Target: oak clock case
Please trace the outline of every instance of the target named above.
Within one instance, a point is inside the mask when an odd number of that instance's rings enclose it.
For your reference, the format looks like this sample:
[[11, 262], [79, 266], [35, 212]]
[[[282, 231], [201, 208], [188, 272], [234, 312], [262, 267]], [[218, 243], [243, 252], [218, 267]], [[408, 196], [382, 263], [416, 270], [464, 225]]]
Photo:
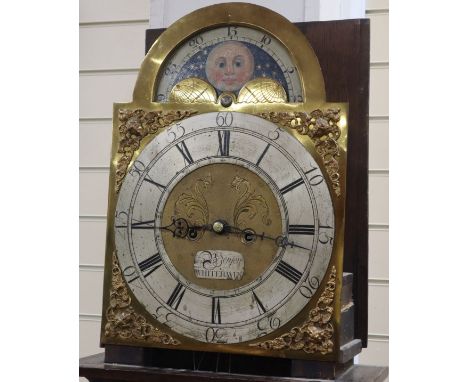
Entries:
[[114, 127], [110, 182], [101, 343], [285, 357], [324, 360], [336, 359], [339, 348], [339, 323], [343, 241], [346, 152], [346, 104], [326, 103], [323, 79], [315, 54], [299, 31], [283, 17], [264, 8], [247, 4], [221, 4], [196, 11], [170, 26], [153, 45], [142, 64], [131, 103], [114, 105]]

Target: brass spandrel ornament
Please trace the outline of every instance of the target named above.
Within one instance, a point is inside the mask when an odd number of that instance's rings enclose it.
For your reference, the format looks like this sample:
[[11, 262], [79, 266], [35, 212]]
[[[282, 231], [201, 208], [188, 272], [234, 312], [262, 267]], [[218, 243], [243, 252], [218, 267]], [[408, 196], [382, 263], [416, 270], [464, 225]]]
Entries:
[[346, 169], [347, 103], [326, 103], [324, 80], [317, 57], [302, 33], [283, 17], [265, 8], [245, 3], [228, 3], [204, 8], [186, 16], [169, 27], [152, 46], [141, 66], [131, 102], [114, 105], [112, 156], [110, 175], [103, 309], [102, 344], [158, 347], [333, 361], [339, 352], [340, 293], [342, 274]]
[[341, 130], [339, 126], [342, 116], [339, 109], [328, 109], [326, 110], [315, 110], [309, 113], [305, 112], [293, 112], [287, 113], [281, 112], [259, 113], [261, 117], [276, 123], [282, 126], [296, 130], [299, 134], [308, 136], [312, 141], [317, 152], [322, 158], [328, 174], [333, 185], [334, 190], [338, 197], [341, 193], [339, 167], [340, 148], [339, 144], [339, 140], [341, 136]]
[[141, 109], [132, 110], [126, 109], [119, 109], [119, 115], [118, 119], [120, 123], [118, 131], [119, 131], [118, 154], [116, 169], [116, 191], [119, 191], [121, 183], [127, 172], [129, 164], [132, 160], [135, 151], [139, 150], [141, 142], [147, 135], [154, 134], [160, 129], [171, 125], [176, 122], [196, 113], [194, 110], [184, 111], [166, 111], [148, 112]]
[[258, 343], [251, 344], [250, 346], [259, 347], [266, 350], [298, 350], [307, 353], [320, 353], [324, 355], [333, 352], [334, 342], [333, 336], [334, 332], [334, 327], [332, 324], [332, 319], [334, 311], [333, 304], [335, 296], [336, 282], [336, 269], [333, 267], [328, 280], [326, 288], [322, 293], [315, 307], [309, 313], [308, 319], [299, 327], [293, 327], [290, 332], [273, 339]]
[[103, 320], [105, 324], [104, 335], [108, 338], [115, 338], [119, 340], [132, 340], [170, 345], [178, 345], [181, 343], [163, 331], [156, 328], [147, 322], [146, 318], [140, 314], [136, 313], [132, 306], [132, 300], [127, 289], [127, 285], [122, 276], [122, 272], [120, 268], [115, 255], [113, 255], [112, 282], [109, 305], [106, 311], [105, 320]]

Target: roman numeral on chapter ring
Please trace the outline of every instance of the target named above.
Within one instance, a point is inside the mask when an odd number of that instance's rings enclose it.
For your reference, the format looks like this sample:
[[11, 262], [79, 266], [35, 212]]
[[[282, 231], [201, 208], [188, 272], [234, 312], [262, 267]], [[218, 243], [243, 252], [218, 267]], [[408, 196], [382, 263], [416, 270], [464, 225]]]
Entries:
[[166, 188], [167, 187], [161, 184], [156, 182], [150, 178], [149, 177], [145, 177], [144, 180], [145, 181], [156, 186], [159, 190], [163, 192]]
[[314, 235], [315, 233], [315, 226], [313, 225], [289, 225], [288, 232], [289, 234], [308, 235]]
[[230, 135], [230, 131], [218, 131], [219, 152], [221, 156], [229, 156]]
[[166, 303], [174, 309], [177, 310], [183, 297], [186, 290], [181, 283], [178, 283]]
[[298, 284], [303, 274], [295, 268], [282, 260], [278, 263], [278, 264], [277, 268], [275, 270], [280, 274], [295, 284]]
[[153, 229], [155, 228], [155, 224], [154, 220], [149, 220], [147, 221], [135, 222], [131, 224], [132, 229]]
[[257, 306], [259, 313], [262, 314], [266, 313], [266, 309], [258, 297], [255, 293], [256, 292], [252, 291], [253, 296]]
[[292, 182], [284, 187], [280, 189], [280, 191], [283, 195], [304, 183], [304, 180], [301, 178], [297, 179], [297, 180]]
[[[300, 178], [296, 180], [287, 185], [281, 189], [280, 190], [280, 191], [283, 195], [288, 192], [301, 185], [305, 183], [304, 182], [303, 178]], [[316, 177], [321, 177], [322, 180], [318, 182], [313, 184], [311, 183], [313, 185], [317, 185], [321, 183], [321, 181], [323, 181], [323, 177], [321, 175], [317, 175], [308, 182], [312, 182]], [[318, 169], [315, 167], [310, 170], [307, 171], [303, 174], [307, 175], [312, 172]]]
[[264, 157], [266, 153], [271, 145], [269, 144], [267, 144], [267, 145], [261, 154], [259, 158], [256, 163], [256, 164], [258, 167], [260, 163]]
[[162, 265], [162, 259], [160, 254], [156, 252], [156, 254], [141, 262], [138, 265], [141, 271], [144, 272], [150, 269], [150, 272], [147, 273], [143, 276], [147, 277], [148, 276]]
[[[159, 253], [156, 254], [151, 256], [147, 259], [144, 260], [139, 263], [138, 262], [138, 266], [143, 273], [148, 270], [150, 270], [145, 274], [142, 275], [146, 278], [147, 277], [160, 267], [162, 264], [162, 259]], [[138, 276], [137, 276], [127, 281], [130, 283], [134, 281], [140, 277]]]
[[176, 144], [176, 147], [183, 157], [185, 162], [189, 163], [187, 164], [192, 164], [194, 161], [184, 141], [183, 140], [180, 144]]
[[220, 324], [221, 322], [221, 315], [220, 302], [220, 298], [218, 297], [213, 297], [212, 300], [212, 323], [215, 324]]

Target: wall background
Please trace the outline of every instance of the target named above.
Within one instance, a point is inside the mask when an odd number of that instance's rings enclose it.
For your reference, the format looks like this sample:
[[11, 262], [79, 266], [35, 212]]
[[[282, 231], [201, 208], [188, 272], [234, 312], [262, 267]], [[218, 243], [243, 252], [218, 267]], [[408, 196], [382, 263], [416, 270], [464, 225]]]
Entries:
[[[189, 11], [219, 1], [199, 0], [190, 2], [177, 0], [154, 0], [150, 9], [150, 0], [80, 0], [80, 59], [80, 120], [79, 124], [80, 154], [79, 164], [80, 190], [79, 222], [80, 232], [79, 268], [80, 284], [79, 316], [80, 330], [80, 357], [101, 352], [99, 345], [103, 267], [105, 243], [105, 224], [107, 208], [108, 168], [110, 160], [112, 103], [117, 102], [127, 102], [131, 100], [134, 84], [140, 64], [144, 56], [145, 29], [150, 28], [149, 16], [151, 12], [151, 28], [165, 27]], [[388, 248], [389, 224], [388, 201], [389, 168], [388, 161], [388, 132], [389, 126], [388, 87], [389, 69], [388, 38], [389, 0], [366, 0], [365, 16], [371, 20], [370, 114], [369, 181], [369, 347], [358, 357], [361, 364], [388, 365], [389, 330], [388, 317], [388, 289], [389, 285]], [[315, 2], [305, 0], [273, 1], [250, 1], [266, 6], [281, 13], [294, 22], [312, 20]], [[342, 1], [342, 12], [346, 13], [347, 1]], [[325, 19], [327, 10], [322, 10]]]

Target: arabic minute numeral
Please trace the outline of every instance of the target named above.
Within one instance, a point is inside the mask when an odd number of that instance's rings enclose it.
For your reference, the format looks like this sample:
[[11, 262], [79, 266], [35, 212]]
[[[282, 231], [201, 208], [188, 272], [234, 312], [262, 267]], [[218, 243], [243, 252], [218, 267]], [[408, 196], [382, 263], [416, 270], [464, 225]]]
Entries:
[[229, 127], [232, 125], [234, 118], [232, 113], [230, 112], [219, 112], [216, 117], [216, 122], [217, 126], [222, 127]]
[[237, 26], [228, 26], [227, 28], [227, 32], [228, 36], [236, 36], [238, 32], [237, 30]]
[[137, 176], [139, 177], [144, 170], [145, 172], [146, 165], [145, 167], [144, 163], [138, 160], [136, 160], [133, 164], [130, 170], [129, 169], [129, 174], [132, 176]]
[[177, 139], [181, 138], [186, 133], [185, 129], [180, 123], [176, 123], [176, 125], [172, 126], [167, 129], [167, 141], [170, 143], [174, 142]]
[[271, 38], [266, 35], [264, 35], [261, 40], [260, 39], [261, 44], [265, 45], [269, 45], [271, 42]]
[[127, 228], [128, 217], [128, 213], [124, 211], [117, 212], [116, 210], [115, 219], [115, 228]]
[[202, 36], [197, 36], [189, 41], [189, 46], [192, 47], [197, 46], [203, 43], [203, 41], [204, 41]]
[[332, 237], [326, 233], [325, 232], [321, 232], [319, 236], [319, 242], [323, 244], [328, 244], [333, 245], [333, 237]]
[[227, 343], [227, 333], [226, 329], [222, 328], [217, 328], [209, 327], [208, 329], [207, 327], [205, 334], [205, 338], [208, 343]]
[[309, 277], [299, 289], [301, 295], [308, 299], [312, 297], [319, 286], [319, 279], [315, 276], [311, 276], [313, 277]]
[[166, 76], [169, 75], [173, 75], [177, 70], [177, 65], [172, 63], [168, 65], [165, 70], [164, 73]]
[[[318, 174], [313, 174], [313, 172], [319, 169], [317, 168], [319, 167], [311, 167], [313, 168], [304, 173], [307, 175], [312, 174], [309, 178], [308, 176], [308, 181], [311, 186], [316, 186], [323, 182], [324, 179], [322, 175]], [[304, 182], [303, 178], [301, 177], [280, 189], [280, 191], [283, 195], [288, 192], [303, 184]]]
[[273, 131], [269, 131], [268, 134], [268, 138], [271, 140], [276, 140], [280, 137], [280, 133], [283, 132], [283, 129], [279, 128], [277, 128]]
[[268, 334], [267, 330], [269, 331], [278, 329], [281, 325], [281, 320], [279, 317], [275, 317], [274, 314], [263, 318], [257, 322], [257, 329], [262, 332], [260, 332], [257, 336], [257, 338]]
[[309, 184], [312, 186], [316, 186], [322, 183], [324, 179], [322, 175], [320, 174], [313, 174], [314, 171], [318, 170], [318, 167], [314, 167], [306, 172], [305, 173], [306, 175], [311, 174], [312, 174], [310, 178], [308, 176]]
[[170, 323], [173, 318], [174, 314], [162, 306], [158, 306], [158, 308], [154, 311], [156, 312], [151, 315], [160, 322], [169, 326], [171, 326]]

